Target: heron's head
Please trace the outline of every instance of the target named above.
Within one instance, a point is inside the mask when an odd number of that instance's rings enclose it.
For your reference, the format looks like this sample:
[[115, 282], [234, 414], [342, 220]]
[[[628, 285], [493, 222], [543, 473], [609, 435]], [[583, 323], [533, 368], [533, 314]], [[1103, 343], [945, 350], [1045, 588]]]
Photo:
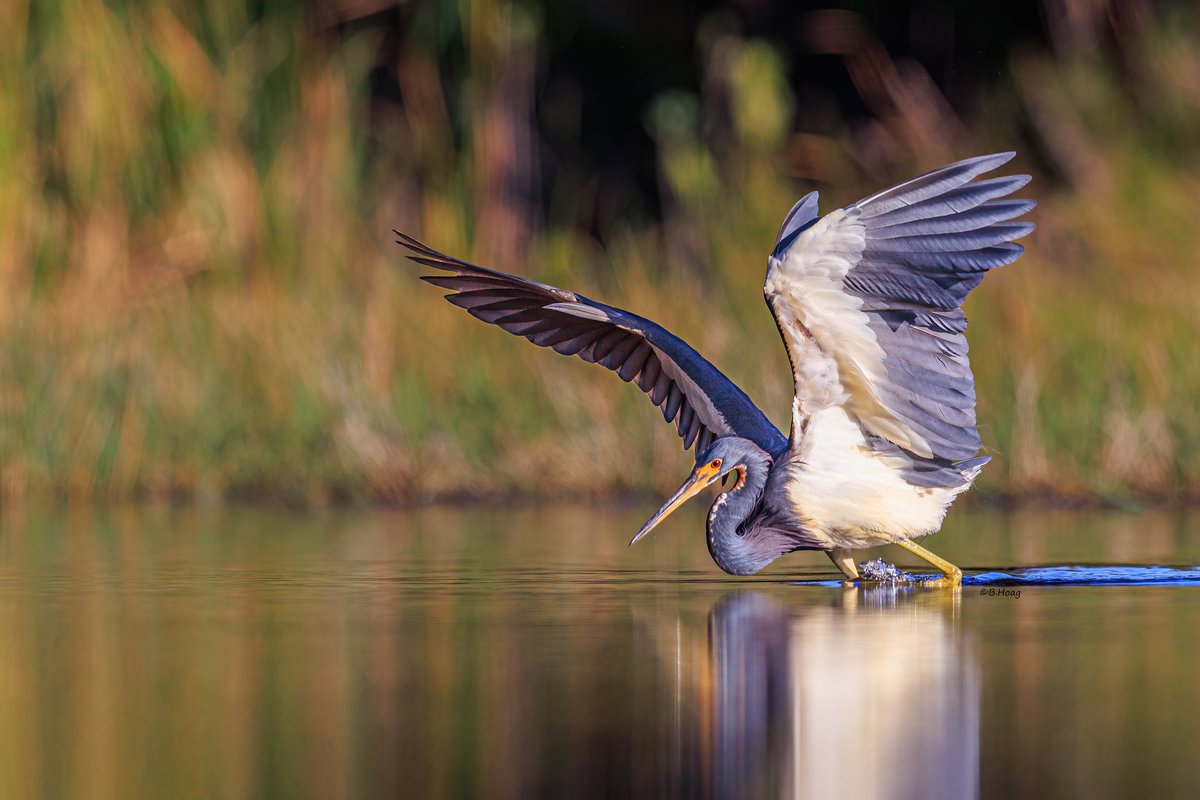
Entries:
[[738, 481], [733, 490], [740, 488], [745, 479], [747, 467], [764, 466], [770, 463], [770, 457], [752, 441], [733, 436], [717, 438], [702, 454], [691, 474], [680, 488], [649, 520], [631, 540], [630, 545], [634, 544], [648, 533], [674, 511], [704, 489], [732, 472], [738, 472]]

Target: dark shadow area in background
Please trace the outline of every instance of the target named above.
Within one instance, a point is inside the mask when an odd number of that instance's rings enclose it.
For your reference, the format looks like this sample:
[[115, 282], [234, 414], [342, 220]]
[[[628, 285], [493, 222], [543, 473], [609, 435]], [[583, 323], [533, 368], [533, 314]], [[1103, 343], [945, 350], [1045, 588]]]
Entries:
[[[835, 136], [865, 124], [879, 114], [847, 68], [846, 54], [878, 45], [901, 66], [910, 59], [920, 65], [954, 109], [968, 112], [981, 91], [995, 86], [1007, 71], [1013, 50], [1048, 46], [1044, 3], [1020, 2], [1002, 8], [959, 0], [952, 2], [716, 2], [646, 4], [629, 0], [614, 2], [533, 0], [520, 5], [539, 28], [533, 115], [538, 138], [540, 185], [541, 215], [553, 219], [555, 190], [564, 169], [596, 182], [594, 216], [574, 221], [597, 237], [609, 232], [614, 221], [656, 219], [662, 215], [660, 149], [648, 129], [647, 114], [655, 98], [672, 91], [723, 94], [704, 68], [722, 35], [763, 39], [788, 54], [786, 77], [796, 100], [792, 128], [814, 134]], [[377, 114], [403, 108], [403, 93], [394, 67], [414, 39], [433, 50], [447, 93], [447, 105], [457, 129], [463, 129], [457, 102], [470, 71], [460, 37], [446, 34], [460, 24], [454, 4], [418, 2], [376, 10], [332, 2], [335, 13], [316, 17], [334, 36], [345, 37], [368, 31], [382, 39], [378, 63], [371, 73], [371, 98]], [[733, 149], [735, 135], [727, 107], [703, 110], [700, 133], [717, 154]], [[804, 164], [788, 164], [788, 171], [804, 173]]]

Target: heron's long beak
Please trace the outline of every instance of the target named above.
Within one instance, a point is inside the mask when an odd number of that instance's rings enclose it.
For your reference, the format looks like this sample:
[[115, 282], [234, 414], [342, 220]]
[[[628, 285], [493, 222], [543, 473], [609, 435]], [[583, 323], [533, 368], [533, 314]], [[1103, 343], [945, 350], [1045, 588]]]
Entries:
[[721, 473], [719, 468], [715, 468], [706, 463], [696, 469], [680, 488], [649, 520], [628, 544], [633, 545], [647, 534], [663, 520], [687, 501], [719, 478]]

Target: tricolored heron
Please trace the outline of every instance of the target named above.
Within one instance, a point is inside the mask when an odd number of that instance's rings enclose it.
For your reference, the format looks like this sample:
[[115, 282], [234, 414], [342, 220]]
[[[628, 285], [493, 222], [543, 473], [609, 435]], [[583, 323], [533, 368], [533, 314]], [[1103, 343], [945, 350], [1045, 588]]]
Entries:
[[1036, 206], [1032, 200], [1004, 199], [1029, 182], [1028, 175], [975, 179], [1011, 160], [1013, 152], [968, 159], [940, 168], [820, 217], [816, 192], [809, 193], [787, 213], [768, 259], [764, 293], [788, 354], [794, 378], [791, 431], [785, 438], [741, 389], [685, 342], [649, 320], [577, 294], [461, 261], [397, 232], [412, 261], [447, 272], [422, 279], [452, 292], [445, 298], [477, 318], [556, 351], [607, 367], [645, 392], [696, 455], [696, 466], [682, 486], [630, 541], [632, 545], [700, 490], [733, 473], [737, 481], [713, 501], [706, 523], [709, 552], [722, 569], [734, 575], [752, 575], [781, 556], [799, 550], [824, 550], [849, 581], [859, 578], [852, 551], [891, 543], [911, 551], [943, 572], [938, 583], [958, 584], [961, 570], [916, 543], [939, 529], [950, 503], [972, 484], [989, 457], [975, 457], [982, 444], [976, 428], [974, 379], [969, 365], [963, 302], [989, 269], [1015, 262], [1024, 249], [1013, 241], [1033, 231], [1033, 223], [1015, 220]]

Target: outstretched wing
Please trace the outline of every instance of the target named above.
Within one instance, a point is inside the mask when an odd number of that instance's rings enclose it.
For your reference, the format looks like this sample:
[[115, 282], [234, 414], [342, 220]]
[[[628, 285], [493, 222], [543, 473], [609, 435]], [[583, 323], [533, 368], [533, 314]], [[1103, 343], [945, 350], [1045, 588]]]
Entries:
[[715, 437], [733, 435], [748, 439], [774, 455], [786, 449], [787, 441], [743, 391], [681, 339], [647, 319], [564, 290], [478, 266], [445, 255], [396, 230], [398, 243], [409, 249], [412, 261], [450, 273], [445, 275], [422, 276], [422, 280], [453, 292], [445, 298], [477, 318], [565, 355], [576, 355], [587, 362], [598, 363], [617, 373], [625, 381], [633, 381], [661, 410], [666, 421], [674, 422], [687, 450], [695, 443], [697, 459]]
[[974, 380], [969, 363], [962, 302], [989, 269], [1014, 262], [1024, 249], [1013, 241], [1033, 231], [1033, 223], [1012, 220], [1034, 208], [1034, 201], [1003, 199], [1030, 181], [1027, 175], [973, 180], [1011, 160], [1013, 152], [969, 159], [937, 169], [817, 219], [815, 196], [809, 195], [788, 217], [771, 256], [764, 291], [792, 361], [796, 392], [792, 435], [797, 438], [810, 414], [832, 403], [842, 403], [868, 431], [920, 457], [955, 460], [972, 457], [982, 445], [976, 429]]

